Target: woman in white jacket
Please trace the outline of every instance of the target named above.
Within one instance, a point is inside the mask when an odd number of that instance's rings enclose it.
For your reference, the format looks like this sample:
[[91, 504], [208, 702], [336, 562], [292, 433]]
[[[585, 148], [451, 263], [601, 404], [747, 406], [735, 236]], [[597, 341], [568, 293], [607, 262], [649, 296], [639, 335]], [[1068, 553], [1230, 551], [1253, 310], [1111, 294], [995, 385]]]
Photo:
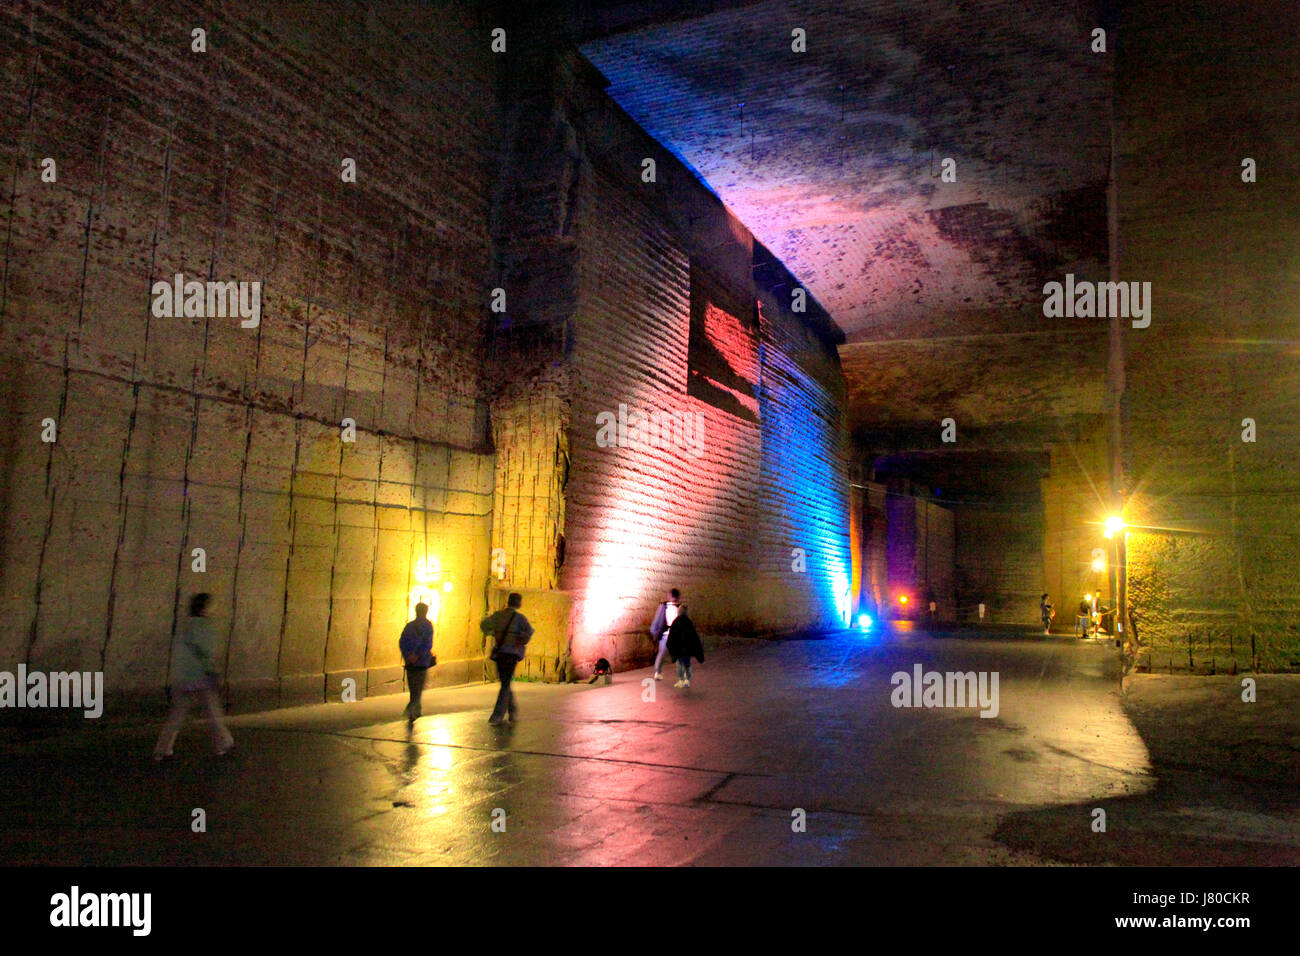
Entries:
[[218, 672], [215, 662], [216, 632], [205, 616], [210, 594], [200, 592], [191, 598], [188, 617], [173, 643], [169, 680], [173, 706], [154, 749], [154, 759], [160, 761], [173, 756], [174, 742], [191, 706], [197, 699], [206, 709], [215, 750], [218, 755], [225, 755], [234, 748], [234, 739], [225, 725], [220, 704], [216, 696]]

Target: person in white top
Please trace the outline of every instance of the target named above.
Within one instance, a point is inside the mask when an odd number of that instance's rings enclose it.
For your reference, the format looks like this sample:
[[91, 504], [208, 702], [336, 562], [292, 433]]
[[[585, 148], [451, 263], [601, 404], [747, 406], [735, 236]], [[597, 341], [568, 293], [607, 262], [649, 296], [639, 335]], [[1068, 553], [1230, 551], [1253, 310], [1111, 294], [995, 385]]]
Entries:
[[669, 630], [679, 614], [686, 609], [681, 600], [680, 592], [676, 587], [670, 590], [668, 600], [660, 603], [650, 628], [650, 635], [659, 644], [654, 666], [654, 680], [662, 680], [661, 670], [663, 661], [667, 653], [667, 641]]

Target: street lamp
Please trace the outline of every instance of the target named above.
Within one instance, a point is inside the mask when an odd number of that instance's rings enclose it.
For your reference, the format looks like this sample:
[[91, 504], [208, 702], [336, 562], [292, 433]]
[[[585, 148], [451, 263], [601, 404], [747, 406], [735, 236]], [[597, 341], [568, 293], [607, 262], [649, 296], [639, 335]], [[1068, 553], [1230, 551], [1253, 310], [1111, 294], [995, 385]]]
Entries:
[[1114, 589], [1116, 601], [1115, 628], [1115, 636], [1121, 640], [1124, 633], [1124, 625], [1127, 615], [1127, 588], [1126, 525], [1122, 518], [1117, 515], [1111, 515], [1105, 520], [1104, 531], [1105, 537], [1115, 541], [1115, 554], [1112, 566], [1114, 577]]

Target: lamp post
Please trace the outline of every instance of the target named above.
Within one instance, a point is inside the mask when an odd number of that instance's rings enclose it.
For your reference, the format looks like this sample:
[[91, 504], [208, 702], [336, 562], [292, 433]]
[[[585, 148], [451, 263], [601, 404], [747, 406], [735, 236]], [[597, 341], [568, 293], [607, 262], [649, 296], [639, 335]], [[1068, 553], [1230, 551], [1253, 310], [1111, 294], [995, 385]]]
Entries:
[[1115, 559], [1112, 565], [1114, 577], [1113, 584], [1116, 602], [1115, 635], [1122, 639], [1125, 633], [1124, 625], [1127, 618], [1127, 591], [1126, 546], [1127, 531], [1124, 521], [1118, 515], [1112, 515], [1106, 519], [1104, 532], [1106, 537], [1114, 540]]

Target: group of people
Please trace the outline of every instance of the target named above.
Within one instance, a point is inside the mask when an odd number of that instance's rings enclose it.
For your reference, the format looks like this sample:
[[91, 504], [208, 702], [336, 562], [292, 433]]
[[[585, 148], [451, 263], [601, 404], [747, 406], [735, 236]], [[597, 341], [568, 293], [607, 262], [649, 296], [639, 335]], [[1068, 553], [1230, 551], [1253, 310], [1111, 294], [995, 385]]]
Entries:
[[[480, 624], [481, 631], [494, 637], [490, 658], [496, 663], [500, 688], [489, 723], [494, 725], [517, 720], [519, 711], [511, 685], [515, 670], [524, 657], [534, 629], [522, 612], [522, 594], [510, 593], [505, 608], [485, 617]], [[676, 662], [678, 677], [675, 688], [690, 688], [692, 673], [692, 658], [704, 662], [702, 642], [676, 587], [658, 606], [649, 631], [658, 646], [654, 667], [654, 680], [662, 680], [662, 664], [666, 655]], [[421, 716], [421, 698], [428, 669], [437, 663], [432, 651], [432, 626], [427, 619], [427, 606], [420, 604], [415, 607], [416, 619], [406, 625], [398, 642], [405, 665], [410, 699], [405, 712], [410, 725]]]
[[[535, 630], [521, 611], [522, 595], [513, 591], [507, 598], [507, 607], [485, 617], [480, 624], [481, 632], [494, 636], [493, 645], [489, 655], [496, 665], [500, 687], [493, 711], [489, 718], [489, 724], [498, 725], [509, 719], [512, 723], [518, 718], [518, 707], [511, 686], [516, 667], [526, 654], [526, 648]], [[409, 726], [422, 715], [422, 696], [428, 670], [437, 663], [432, 651], [433, 629], [427, 618], [428, 607], [422, 603], [415, 606], [416, 618], [406, 625], [399, 639], [399, 649], [402, 653], [410, 697], [405, 712]]]
[[[1102, 629], [1112, 629], [1114, 619], [1114, 610], [1103, 605], [1096, 604], [1091, 594], [1080, 602], [1076, 615], [1075, 636], [1086, 638], [1099, 634]], [[1055, 610], [1048, 593], [1043, 593], [1040, 599], [1040, 613], [1045, 635], [1050, 633], [1051, 625], [1055, 615]], [[1128, 615], [1131, 624], [1135, 624], [1134, 620], [1135, 613], [1130, 602]]]
[[[188, 617], [173, 643], [169, 680], [174, 704], [154, 748], [155, 761], [172, 757], [174, 743], [188, 711], [196, 701], [205, 708], [216, 754], [227, 755], [234, 747], [234, 740], [225, 724], [218, 696], [219, 672], [215, 662], [216, 634], [206, 615], [211, 595], [202, 592], [191, 599]], [[519, 711], [511, 685], [517, 665], [524, 659], [534, 628], [521, 612], [522, 594], [511, 592], [505, 608], [488, 615], [480, 623], [481, 632], [494, 637], [490, 657], [496, 665], [500, 688], [488, 723], [495, 725], [517, 720]], [[676, 587], [658, 606], [649, 631], [658, 646], [653, 679], [661, 681], [664, 656], [670, 656], [677, 666], [677, 688], [690, 688], [693, 659], [704, 662], [702, 643]], [[415, 605], [415, 617], [404, 626], [398, 641], [410, 698], [404, 712], [409, 726], [422, 716], [422, 696], [429, 670], [438, 663], [433, 651], [433, 626], [425, 603]]]

